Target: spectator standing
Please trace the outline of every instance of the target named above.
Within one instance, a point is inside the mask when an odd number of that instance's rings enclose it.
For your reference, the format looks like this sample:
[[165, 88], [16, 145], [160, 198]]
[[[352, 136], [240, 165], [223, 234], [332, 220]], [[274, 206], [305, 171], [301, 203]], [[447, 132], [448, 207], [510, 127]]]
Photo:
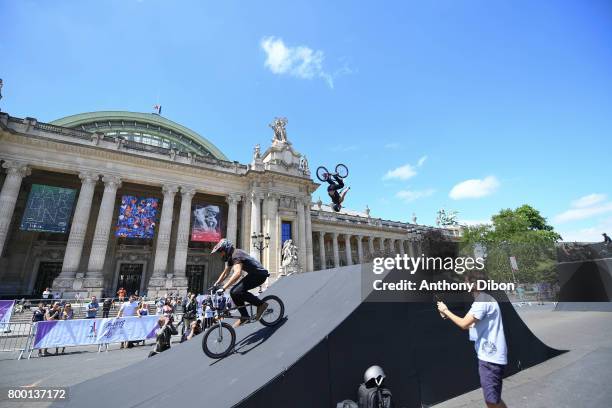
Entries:
[[205, 329], [211, 326], [213, 322], [214, 318], [214, 312], [212, 308], [212, 301], [209, 297], [207, 300], [206, 298], [204, 305], [205, 305], [204, 318], [205, 316], [204, 323], [204, 329]]
[[191, 295], [184, 307], [183, 322], [184, 322], [183, 333], [190, 329], [191, 325], [197, 318], [197, 311], [198, 307], [195, 294], [191, 294]]
[[172, 323], [172, 319], [168, 317], [164, 316], [158, 320], [158, 325], [159, 329], [156, 330], [156, 344], [154, 350], [149, 353], [149, 358], [157, 354], [169, 349], [171, 341], [171, 336], [178, 334], [178, 332]]
[[95, 318], [97, 314], [97, 312], [99, 308], [99, 304], [95, 295], [91, 297], [91, 302], [88, 304], [87, 309], [87, 316], [85, 316], [89, 319]]
[[[54, 302], [52, 306], [48, 309], [46, 314], [45, 316], [45, 320], [60, 320], [62, 315], [62, 311], [60, 307], [60, 303], [58, 302]], [[49, 355], [48, 350], [46, 347], [43, 351], [43, 356], [45, 356]], [[56, 348], [56, 351], [55, 353], [57, 356], [59, 348]]]
[[[124, 317], [137, 316], [138, 303], [135, 296], [131, 295], [128, 301], [124, 302], [121, 306], [119, 311], [117, 317]], [[127, 347], [129, 348], [133, 347], [133, 342], [127, 342]], [[122, 342], [120, 348], [126, 347], [126, 342]]]
[[114, 300], [111, 298], [106, 298], [103, 303], [102, 308], [103, 313], [102, 317], [104, 318], [108, 318], [110, 310], [114, 303]]
[[49, 300], [52, 295], [52, 291], [51, 293], [50, 288], [47, 287], [43, 292], [42, 294], [42, 298], [46, 300]]
[[612, 247], [612, 240], [606, 233], [602, 233], [602, 234], [604, 238], [604, 243], [607, 248], [608, 248]]
[[160, 298], [156, 300], [156, 315], [162, 315], [163, 313], [163, 309], [165, 302], [163, 298]]
[[117, 292], [117, 295], [120, 302], [124, 302], [127, 294], [126, 290], [122, 287], [121, 286]]
[[[62, 314], [62, 320], [70, 320], [74, 319], [74, 311], [70, 302], [65, 304]], [[65, 347], [62, 347], [61, 355], [65, 353]], [[56, 353], [57, 355], [57, 350]]]
[[165, 303], [162, 310], [163, 315], [167, 317], [172, 317], [173, 313], [174, 313], [174, 309], [172, 306], [172, 302], [170, 298], [166, 298]]
[[[46, 310], [43, 302], [40, 302], [37, 309], [33, 311], [32, 319], [32, 323], [40, 322], [45, 320], [45, 318]], [[40, 348], [38, 351], [38, 356], [42, 356], [43, 352]]]

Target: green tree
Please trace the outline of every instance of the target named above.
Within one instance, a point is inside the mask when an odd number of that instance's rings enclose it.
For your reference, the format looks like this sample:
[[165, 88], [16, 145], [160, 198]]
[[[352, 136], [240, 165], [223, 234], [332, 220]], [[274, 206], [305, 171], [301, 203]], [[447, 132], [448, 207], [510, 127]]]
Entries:
[[[492, 279], [503, 281], [511, 281], [516, 280], [523, 283], [545, 282], [552, 282], [556, 279], [555, 266], [555, 243], [561, 238], [547, 222], [545, 218], [534, 208], [528, 205], [523, 205], [515, 209], [503, 209], [497, 214], [492, 217], [492, 223], [465, 228], [462, 239], [462, 251], [464, 255], [473, 254], [475, 247], [484, 248], [487, 271]], [[518, 266], [518, 274], [513, 274], [509, 260], [510, 256], [515, 256]]]

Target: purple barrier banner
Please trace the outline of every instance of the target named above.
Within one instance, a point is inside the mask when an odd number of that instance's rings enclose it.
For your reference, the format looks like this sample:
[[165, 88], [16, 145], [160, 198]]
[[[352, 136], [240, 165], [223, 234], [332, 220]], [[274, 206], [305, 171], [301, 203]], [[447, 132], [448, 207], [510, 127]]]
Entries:
[[11, 317], [14, 305], [15, 300], [0, 300], [0, 330], [3, 330], [8, 327], [9, 322]]

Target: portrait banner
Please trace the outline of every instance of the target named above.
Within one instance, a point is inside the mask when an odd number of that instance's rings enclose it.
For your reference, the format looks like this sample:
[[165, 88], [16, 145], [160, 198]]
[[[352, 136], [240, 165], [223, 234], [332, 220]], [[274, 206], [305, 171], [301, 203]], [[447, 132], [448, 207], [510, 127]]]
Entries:
[[191, 240], [201, 242], [218, 242], [222, 237], [222, 232], [221, 211], [220, 206], [203, 204], [198, 204], [193, 206], [193, 219], [191, 235]]
[[31, 188], [20, 226], [21, 230], [28, 231], [48, 232], [57, 233], [66, 233], [69, 227], [72, 210], [76, 193], [75, 189], [66, 188], [37, 184], [33, 184]]
[[158, 199], [154, 198], [141, 198], [128, 195], [122, 196], [118, 220], [116, 227], [115, 235], [119, 237], [130, 238], [139, 238], [152, 239], [154, 235], [159, 207]]

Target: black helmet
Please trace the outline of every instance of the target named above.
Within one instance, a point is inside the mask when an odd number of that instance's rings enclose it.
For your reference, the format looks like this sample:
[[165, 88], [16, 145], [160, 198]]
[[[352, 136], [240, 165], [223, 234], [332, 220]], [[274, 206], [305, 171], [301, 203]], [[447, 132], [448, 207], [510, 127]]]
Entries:
[[211, 252], [211, 254], [213, 254], [219, 251], [224, 251], [225, 253], [223, 260], [226, 263], [233, 252], [234, 248], [234, 246], [231, 241], [225, 238], [223, 238], [215, 245]]
[[380, 366], [375, 365], [370, 367], [365, 371], [364, 376], [364, 382], [367, 387], [371, 387], [375, 386], [379, 387], [382, 386], [383, 382], [386, 377], [383, 370]]
[[333, 210], [337, 212], [340, 212], [341, 208], [341, 205], [339, 204], [334, 204], [333, 206]]

